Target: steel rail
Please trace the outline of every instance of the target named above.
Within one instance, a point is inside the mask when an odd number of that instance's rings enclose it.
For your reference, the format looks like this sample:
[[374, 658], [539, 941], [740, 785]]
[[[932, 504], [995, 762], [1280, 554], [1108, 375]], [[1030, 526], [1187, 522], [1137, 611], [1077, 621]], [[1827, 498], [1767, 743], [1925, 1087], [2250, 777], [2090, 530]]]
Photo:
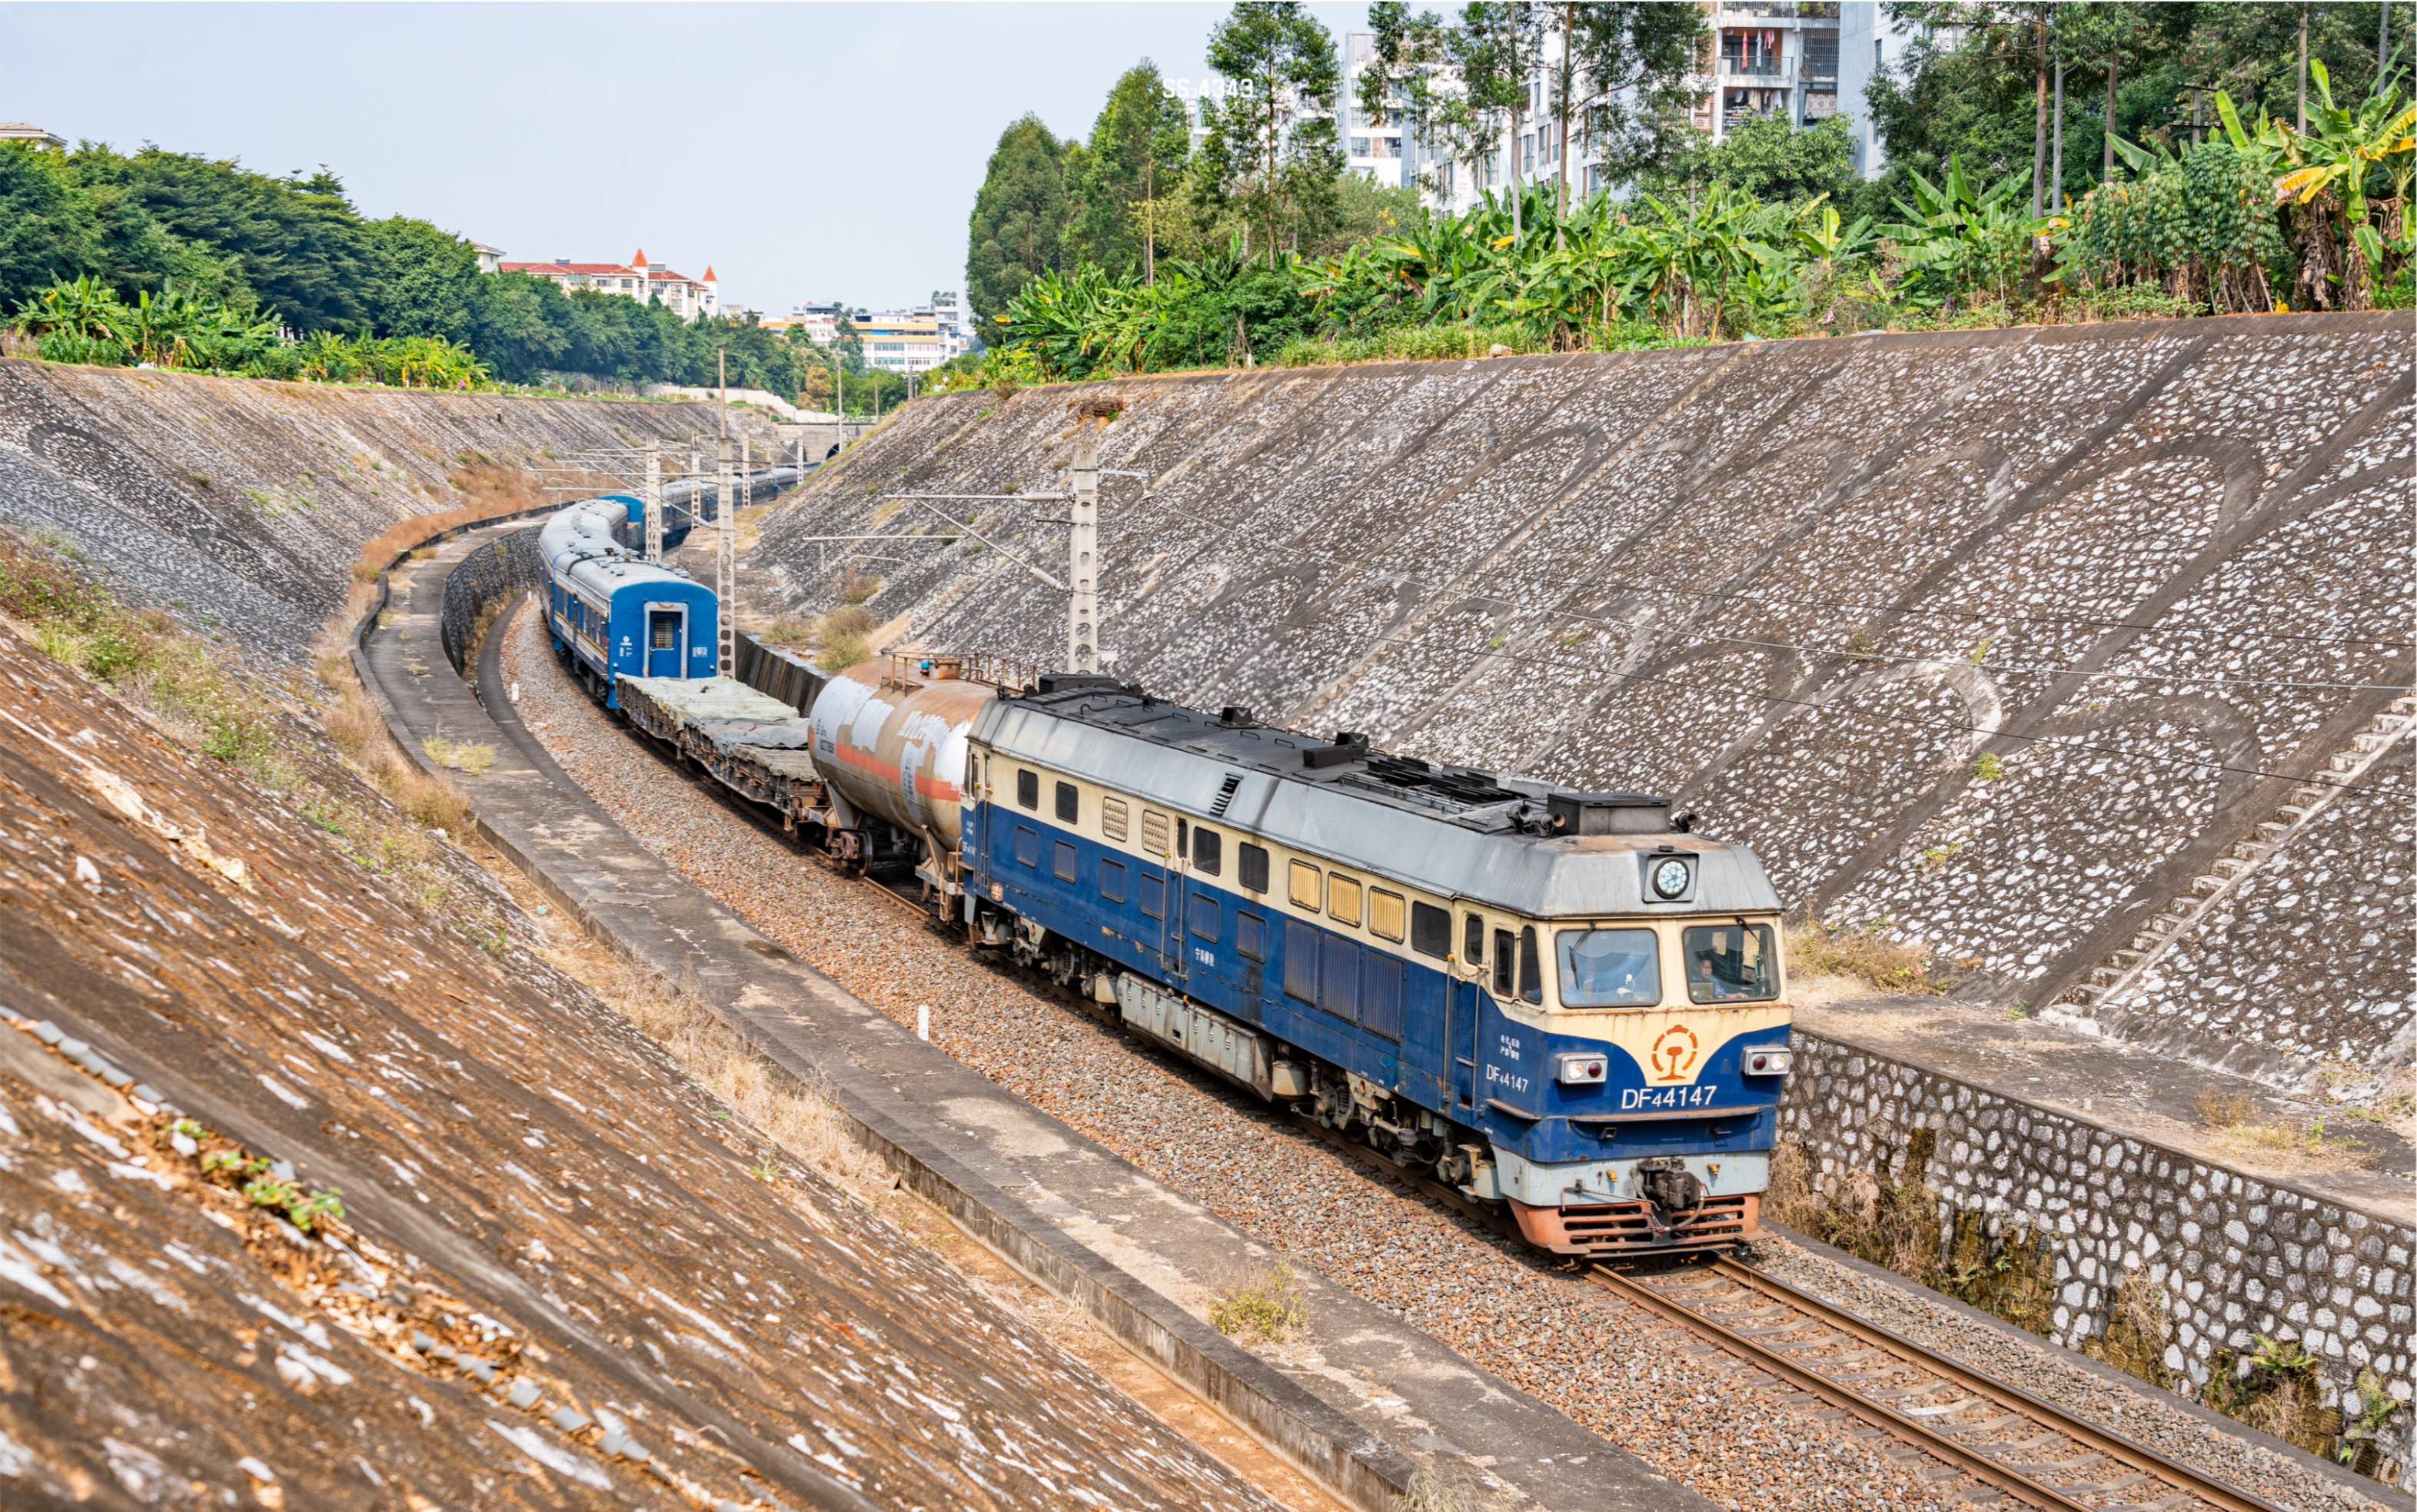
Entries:
[[2118, 1432], [2092, 1425], [2049, 1401], [1966, 1368], [1884, 1326], [1858, 1317], [1730, 1257], [1722, 1257], [1710, 1268], [1768, 1299], [1810, 1314], [1818, 1321], [1950, 1381], [2004, 1409], [2023, 1414], [2136, 1472], [2173, 1483], [2175, 1488], [2227, 1512], [2279, 1512], [2274, 1504], [2223, 1485]]
[[1990, 1379], [1881, 1325], [1862, 1319], [1733, 1259], [1720, 1256], [1702, 1269], [1738, 1286], [1747, 1296], [1779, 1304], [1978, 1400], [1985, 1401], [2072, 1441], [2075, 1447], [2164, 1484], [2149, 1496], [2111, 1492], [2095, 1504], [1998, 1461], [1987, 1451], [1880, 1402], [1710, 1316], [1709, 1312], [1630, 1276], [1599, 1268], [1589, 1273], [1589, 1280], [1716, 1342], [1727, 1351], [2031, 1506], [2058, 1512], [2093, 1512], [2106, 1504], [2147, 1504], [2178, 1492], [2225, 1512], [2278, 1512], [2273, 1504], [2219, 1483], [2112, 1430], [2100, 1429], [2028, 1392]]
[[1746, 1363], [1871, 1424], [1927, 1454], [2042, 1512], [2096, 1512], [2088, 1504], [1999, 1463], [1952, 1439], [1802, 1365], [1671, 1297], [1619, 1272], [1599, 1268], [1587, 1273], [1589, 1280], [1654, 1314], [1709, 1338]]

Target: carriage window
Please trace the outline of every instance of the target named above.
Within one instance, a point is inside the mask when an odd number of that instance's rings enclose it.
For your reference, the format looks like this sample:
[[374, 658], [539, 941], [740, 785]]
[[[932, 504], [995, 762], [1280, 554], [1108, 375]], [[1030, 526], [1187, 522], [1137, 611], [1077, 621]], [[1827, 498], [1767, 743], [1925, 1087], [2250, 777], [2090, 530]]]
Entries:
[[1054, 874], [1058, 880], [1069, 883], [1076, 881], [1078, 874], [1078, 861], [1076, 848], [1071, 843], [1060, 841], [1055, 842], [1053, 863]]
[[1263, 963], [1266, 959], [1266, 921], [1259, 915], [1241, 911], [1237, 917], [1237, 931], [1238, 950], [1247, 959]]
[[1193, 832], [1193, 859], [1196, 869], [1205, 875], [1218, 875], [1222, 867], [1222, 834], [1203, 826]]
[[1361, 888], [1358, 881], [1336, 872], [1330, 877], [1329, 913], [1337, 922], [1356, 926], [1360, 924], [1361, 915]]
[[1145, 872], [1141, 884], [1139, 904], [1142, 914], [1152, 918], [1163, 918], [1164, 912], [1163, 877]]
[[1195, 891], [1192, 894], [1187, 908], [1187, 921], [1190, 930], [1196, 938], [1214, 942], [1220, 937], [1221, 929], [1218, 903], [1214, 898]]
[[677, 615], [669, 612], [658, 612], [651, 618], [651, 647], [656, 650], [676, 650]]
[[1127, 839], [1129, 812], [1127, 805], [1121, 800], [1114, 797], [1103, 797], [1102, 809], [1102, 829], [1107, 839], [1121, 842]]
[[1303, 861], [1295, 860], [1289, 863], [1289, 894], [1292, 904], [1314, 913], [1319, 910], [1321, 903], [1321, 875], [1317, 868]]
[[1542, 973], [1537, 934], [1533, 927], [1523, 927], [1519, 943], [1519, 994], [1528, 1003], [1541, 1004], [1543, 1000]]
[[1401, 896], [1382, 890], [1372, 889], [1369, 898], [1369, 927], [1372, 932], [1383, 939], [1399, 943], [1403, 938], [1405, 900]]
[[1469, 914], [1465, 916], [1464, 956], [1467, 964], [1475, 965], [1482, 964], [1485, 959], [1484, 943], [1484, 929], [1481, 915]]
[[1771, 1000], [1778, 995], [1777, 957], [1770, 926], [1732, 924], [1692, 928], [1684, 930], [1682, 956], [1686, 963], [1688, 993], [1694, 1003]]
[[1513, 938], [1508, 930], [1497, 930], [1492, 932], [1495, 956], [1493, 969], [1493, 991], [1498, 997], [1508, 998], [1513, 994]]
[[1103, 859], [1100, 867], [1100, 892], [1103, 900], [1120, 903], [1127, 900], [1127, 870], [1125, 865], [1118, 861]]
[[1079, 818], [1079, 797], [1077, 790], [1073, 784], [1060, 781], [1055, 784], [1055, 809], [1057, 819], [1070, 824], [1077, 823]]
[[1179, 856], [1189, 855], [1188, 830], [1188, 823], [1184, 818], [1178, 816], [1175, 823], [1175, 854]]
[[1038, 834], [1032, 827], [1020, 825], [1015, 828], [1014, 848], [1016, 860], [1024, 866], [1038, 868]]
[[1155, 810], [1144, 809], [1141, 833], [1143, 846], [1146, 851], [1162, 855], [1168, 854], [1168, 817]]
[[1028, 809], [1037, 809], [1039, 803], [1039, 775], [1029, 770], [1019, 770], [1016, 777], [1016, 794], [1019, 805]]
[[1239, 883], [1245, 890], [1260, 893], [1268, 892], [1269, 878], [1269, 854], [1263, 847], [1245, 842], [1239, 846]]
[[1567, 929], [1557, 931], [1559, 999], [1563, 1006], [1585, 1007], [1651, 1005], [1660, 1002], [1658, 937], [1651, 929]]
[[1448, 911], [1421, 902], [1413, 901], [1410, 906], [1410, 944], [1416, 952], [1437, 959], [1444, 959], [1449, 955], [1451, 941], [1451, 920]]

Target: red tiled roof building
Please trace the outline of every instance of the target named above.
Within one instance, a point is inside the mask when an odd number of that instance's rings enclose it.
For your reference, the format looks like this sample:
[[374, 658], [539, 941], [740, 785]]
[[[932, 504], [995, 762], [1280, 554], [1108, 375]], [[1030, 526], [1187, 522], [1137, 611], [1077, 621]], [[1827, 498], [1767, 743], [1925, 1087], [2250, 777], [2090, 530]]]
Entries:
[[719, 313], [718, 279], [709, 265], [702, 279], [692, 279], [671, 269], [651, 265], [641, 248], [628, 264], [585, 263], [561, 259], [550, 262], [500, 262], [498, 272], [520, 273], [554, 281], [567, 292], [585, 290], [617, 295], [646, 302], [662, 304], [685, 319], [692, 320]]

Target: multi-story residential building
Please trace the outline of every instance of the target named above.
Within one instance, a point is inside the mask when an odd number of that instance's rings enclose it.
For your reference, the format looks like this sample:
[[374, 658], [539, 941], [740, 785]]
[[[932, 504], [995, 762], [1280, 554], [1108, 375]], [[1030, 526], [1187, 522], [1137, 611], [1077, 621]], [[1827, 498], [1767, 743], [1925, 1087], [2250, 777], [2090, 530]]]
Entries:
[[666, 306], [684, 319], [692, 321], [720, 313], [717, 274], [709, 265], [701, 278], [693, 279], [668, 268], [650, 265], [641, 248], [628, 264], [581, 263], [563, 258], [549, 262], [498, 262], [496, 271], [522, 273], [555, 282], [568, 292], [589, 290]]
[[800, 327], [817, 345], [829, 346], [840, 340], [839, 321], [844, 316], [860, 344], [866, 366], [904, 373], [926, 371], [971, 349], [973, 339], [965, 322], [961, 295], [956, 291], [939, 291], [926, 303], [904, 311], [874, 312], [839, 302], [808, 302], [796, 307], [787, 319], [762, 323], [775, 329]]
[[[1857, 168], [1867, 177], [1877, 177], [1886, 155], [1871, 126], [1863, 90], [1905, 39], [1877, 0], [1702, 0], [1709, 36], [1692, 123], [1716, 142], [1748, 120], [1779, 115], [1803, 127], [1834, 116], [1846, 116], [1857, 141]], [[1347, 145], [1353, 166], [1383, 183], [1413, 184], [1430, 207], [1459, 214], [1509, 186], [1514, 160], [1521, 183], [1560, 178], [1564, 151], [1573, 192], [1590, 193], [1609, 186], [1597, 154], [1571, 122], [1572, 143], [1559, 142], [1551, 82], [1559, 63], [1558, 38], [1547, 36], [1544, 58], [1515, 129], [1506, 122], [1499, 145], [1484, 156], [1456, 160], [1426, 148], [1394, 123], [1367, 120], [1358, 102], [1359, 79], [1373, 60], [1373, 36], [1357, 32], [1346, 38], [1344, 94]]]

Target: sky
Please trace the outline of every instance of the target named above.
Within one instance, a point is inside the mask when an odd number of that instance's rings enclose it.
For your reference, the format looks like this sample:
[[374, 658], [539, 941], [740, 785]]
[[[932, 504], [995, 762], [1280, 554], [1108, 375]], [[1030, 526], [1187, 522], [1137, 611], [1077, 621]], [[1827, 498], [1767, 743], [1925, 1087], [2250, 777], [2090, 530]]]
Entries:
[[[780, 314], [809, 297], [895, 309], [962, 285], [968, 214], [999, 131], [1028, 110], [1059, 134], [1087, 134], [1116, 76], [1147, 55], [1173, 81], [1208, 79], [1207, 38], [1227, 8], [1206, 4], [1070, 4], [0, 5], [0, 120], [31, 121], [64, 138], [229, 157], [263, 173], [332, 168], [365, 215], [410, 214], [525, 260], [627, 261], [635, 250], [691, 277], [716, 270], [723, 302]], [[1363, 23], [1365, 4], [1311, 7], [1336, 37]]]

